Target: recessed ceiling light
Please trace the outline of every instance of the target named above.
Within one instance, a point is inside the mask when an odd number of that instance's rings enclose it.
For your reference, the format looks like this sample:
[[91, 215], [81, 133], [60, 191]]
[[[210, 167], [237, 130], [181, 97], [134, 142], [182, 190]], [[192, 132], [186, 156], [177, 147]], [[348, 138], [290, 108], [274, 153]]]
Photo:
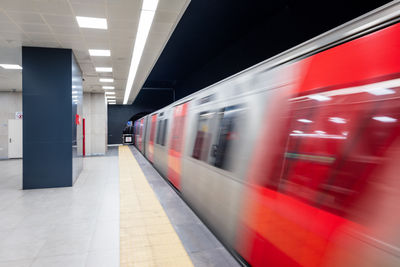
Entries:
[[102, 88], [106, 90], [115, 89], [115, 87], [113, 86], [102, 86]]
[[109, 83], [114, 82], [114, 79], [112, 78], [100, 78], [99, 81], [102, 82]]
[[141, 58], [153, 20], [158, 3], [158, 0], [143, 0], [142, 8], [141, 12], [135, 41], [131, 60], [125, 92], [123, 104], [127, 104], [130, 94], [135, 78]]
[[116, 105], [116, 102], [108, 102], [109, 105]]
[[115, 95], [115, 92], [105, 92], [106, 95]]
[[0, 64], [0, 68], [1, 67], [5, 69], [19, 69], [19, 70], [23, 68], [19, 65], [15, 64]]
[[107, 99], [115, 99], [117, 97], [113, 96], [106, 96]]
[[76, 17], [79, 27], [84, 28], [103, 29], [107, 29], [107, 21], [105, 18], [101, 18], [87, 17], [76, 16]]
[[110, 50], [93, 49], [89, 49], [89, 54], [92, 56], [110, 56]]
[[95, 70], [96, 68], [96, 72], [112, 72], [112, 67], [96, 67]]

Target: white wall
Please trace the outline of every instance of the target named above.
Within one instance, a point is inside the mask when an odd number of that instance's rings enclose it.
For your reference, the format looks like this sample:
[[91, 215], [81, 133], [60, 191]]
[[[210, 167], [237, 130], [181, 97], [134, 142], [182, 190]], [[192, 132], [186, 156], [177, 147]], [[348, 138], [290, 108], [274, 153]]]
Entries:
[[86, 155], [104, 155], [107, 150], [107, 105], [104, 93], [84, 93], [83, 100], [83, 118], [85, 118], [85, 131]]
[[15, 119], [15, 112], [22, 112], [22, 92], [0, 92], [0, 159], [8, 158], [8, 119]]

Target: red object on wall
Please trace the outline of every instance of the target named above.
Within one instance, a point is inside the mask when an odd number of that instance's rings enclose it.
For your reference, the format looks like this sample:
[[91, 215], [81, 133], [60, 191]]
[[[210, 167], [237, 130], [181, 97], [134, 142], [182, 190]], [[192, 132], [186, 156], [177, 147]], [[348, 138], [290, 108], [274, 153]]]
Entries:
[[76, 114], [75, 121], [77, 126], [78, 125], [80, 124], [80, 118], [79, 114]]
[[83, 156], [85, 156], [85, 119], [84, 117], [82, 121], [83, 125]]

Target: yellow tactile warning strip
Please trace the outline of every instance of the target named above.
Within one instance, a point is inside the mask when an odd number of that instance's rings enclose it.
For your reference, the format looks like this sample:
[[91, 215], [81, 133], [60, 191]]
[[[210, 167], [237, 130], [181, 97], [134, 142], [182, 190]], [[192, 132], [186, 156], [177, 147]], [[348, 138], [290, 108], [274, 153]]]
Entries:
[[121, 266], [141, 266], [145, 267], [158, 266], [193, 266], [193, 265], [188, 255], [152, 189], [148, 183], [140, 167], [128, 146], [119, 146], [120, 193], [120, 258]]

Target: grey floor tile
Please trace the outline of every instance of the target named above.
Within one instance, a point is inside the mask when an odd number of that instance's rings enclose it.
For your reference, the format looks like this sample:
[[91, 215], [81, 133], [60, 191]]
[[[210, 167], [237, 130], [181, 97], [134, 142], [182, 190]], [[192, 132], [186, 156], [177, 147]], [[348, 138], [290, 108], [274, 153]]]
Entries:
[[[117, 148], [111, 150], [113, 154], [102, 157], [89, 157], [84, 159], [84, 169], [74, 186], [70, 188], [42, 189], [34, 190], [21, 190], [22, 174], [22, 160], [10, 160], [0, 161], [0, 267], [53, 266], [61, 267], [66, 266], [84, 266], [90, 252], [90, 262], [96, 262], [96, 257], [107, 262], [107, 266], [119, 266], [119, 257], [112, 257], [112, 253], [108, 253], [107, 261], [101, 254], [104, 250], [96, 254], [95, 251], [91, 251], [91, 246], [102, 248], [106, 239], [115, 241], [109, 242], [115, 250], [119, 248], [119, 177]], [[103, 235], [95, 234], [97, 228]]]
[[13, 261], [1, 262], [0, 260], [0, 267], [30, 267], [34, 259], [30, 259], [26, 260], [21, 260]]
[[83, 253], [85, 254], [64, 255], [60, 256], [46, 257], [42, 257], [35, 259], [35, 260], [31, 266], [32, 267], [84, 267], [87, 257], [88, 253]]

